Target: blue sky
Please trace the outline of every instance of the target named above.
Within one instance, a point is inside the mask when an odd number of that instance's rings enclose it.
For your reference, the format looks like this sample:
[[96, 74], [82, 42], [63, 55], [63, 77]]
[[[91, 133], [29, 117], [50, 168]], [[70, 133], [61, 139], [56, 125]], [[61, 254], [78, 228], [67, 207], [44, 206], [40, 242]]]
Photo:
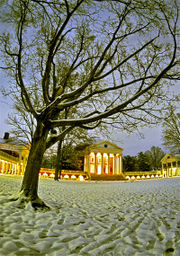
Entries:
[[113, 137], [113, 141], [114, 143], [119, 145], [120, 146], [124, 149], [123, 154], [124, 155], [136, 155], [140, 152], [145, 152], [145, 151], [150, 149], [152, 146], [156, 146], [160, 147], [164, 150], [165, 150], [163, 146], [162, 145], [162, 141], [161, 137], [162, 137], [161, 127], [159, 124], [157, 127], [149, 128], [148, 127], [140, 130], [142, 132], [143, 136], [142, 138], [138, 133], [134, 133], [130, 134], [129, 135], [124, 133], [123, 135], [119, 133]]

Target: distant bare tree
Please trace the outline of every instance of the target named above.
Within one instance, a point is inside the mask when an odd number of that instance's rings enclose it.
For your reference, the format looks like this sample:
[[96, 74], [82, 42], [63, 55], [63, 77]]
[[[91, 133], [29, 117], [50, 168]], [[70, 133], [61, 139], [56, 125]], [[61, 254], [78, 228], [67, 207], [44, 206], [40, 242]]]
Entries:
[[169, 118], [165, 119], [164, 123], [163, 124], [163, 132], [162, 130], [163, 136], [163, 144], [166, 148], [170, 150], [171, 153], [176, 154], [180, 154], [180, 113], [176, 113], [172, 112]]
[[22, 102], [18, 102], [18, 104], [15, 104], [14, 109], [14, 113], [8, 116], [7, 122], [11, 127], [10, 133], [14, 135], [13, 136], [24, 144], [31, 143], [35, 129], [36, 125], [36, 120], [31, 113], [27, 113], [26, 109], [24, 109], [24, 104], [23, 106]]

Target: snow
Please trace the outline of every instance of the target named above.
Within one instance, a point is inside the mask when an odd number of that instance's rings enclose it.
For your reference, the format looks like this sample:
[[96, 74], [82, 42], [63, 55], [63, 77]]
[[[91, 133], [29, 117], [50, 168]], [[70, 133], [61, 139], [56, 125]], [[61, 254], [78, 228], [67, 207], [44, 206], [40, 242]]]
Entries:
[[133, 182], [90, 182], [63, 181], [57, 182], [51, 179], [40, 179], [39, 192], [40, 197], [52, 208], [47, 212], [34, 211], [29, 203], [24, 209], [18, 207], [18, 203], [15, 201], [8, 202], [7, 197], [17, 192], [20, 187], [21, 181], [21, 177], [0, 175], [0, 256], [8, 255], [12, 256], [19, 255], [76, 256], [74, 255], [87, 256], [111, 255], [118, 256], [145, 256], [156, 255], [176, 256], [180, 255], [180, 206], [178, 201], [180, 197], [180, 178], [166, 179], [145, 180]]

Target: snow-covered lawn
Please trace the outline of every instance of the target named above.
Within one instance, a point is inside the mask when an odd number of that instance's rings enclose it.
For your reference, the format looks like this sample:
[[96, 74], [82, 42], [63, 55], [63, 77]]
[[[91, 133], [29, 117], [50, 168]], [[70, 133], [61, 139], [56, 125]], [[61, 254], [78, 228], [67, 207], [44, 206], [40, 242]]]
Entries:
[[20, 188], [21, 178], [1, 175], [0, 178], [0, 255], [24, 255], [70, 256], [74, 255], [91, 256], [95, 255], [134, 256], [148, 256], [152, 255], [159, 256], [167, 255], [180, 256], [180, 205], [177, 200], [180, 199], [180, 178], [155, 180], [148, 180], [133, 182], [74, 182], [64, 181], [56, 182], [50, 179], [40, 179], [39, 192], [40, 197], [53, 209], [48, 212], [34, 212], [30, 205], [27, 205], [25, 209], [16, 208], [17, 202], [8, 202], [6, 198]]

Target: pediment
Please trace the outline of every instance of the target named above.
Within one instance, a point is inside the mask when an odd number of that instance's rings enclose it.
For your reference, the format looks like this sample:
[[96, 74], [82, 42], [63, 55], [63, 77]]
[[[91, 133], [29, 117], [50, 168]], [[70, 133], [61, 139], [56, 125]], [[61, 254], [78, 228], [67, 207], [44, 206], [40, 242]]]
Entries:
[[108, 141], [103, 141], [98, 143], [97, 143], [89, 146], [89, 148], [93, 149], [91, 148], [98, 149], [114, 149], [122, 151], [124, 149]]
[[168, 159], [171, 160], [177, 157], [175, 157], [175, 156], [169, 153], [168, 153], [161, 159], [162, 163], [163, 161], [167, 161]]

